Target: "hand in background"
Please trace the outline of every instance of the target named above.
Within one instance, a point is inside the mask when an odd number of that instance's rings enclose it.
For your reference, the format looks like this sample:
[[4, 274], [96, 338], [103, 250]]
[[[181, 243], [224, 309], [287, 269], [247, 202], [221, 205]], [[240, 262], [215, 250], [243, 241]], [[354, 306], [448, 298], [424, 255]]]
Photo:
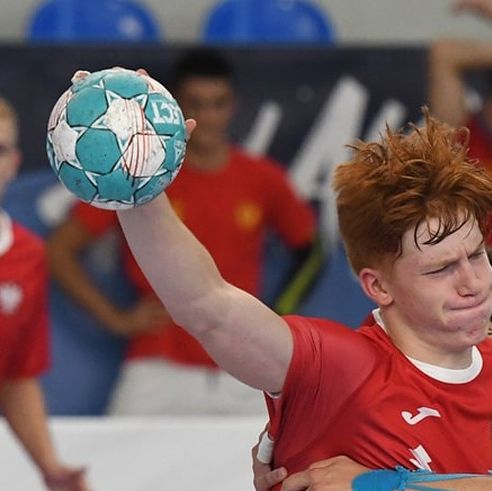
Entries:
[[352, 481], [359, 475], [371, 470], [344, 456], [340, 456], [317, 462], [311, 465], [307, 470], [293, 474], [284, 480], [280, 491], [302, 491], [314, 489], [318, 491], [352, 491]]
[[91, 491], [85, 479], [85, 468], [72, 468], [61, 465], [56, 469], [44, 475], [45, 483], [49, 491]]
[[149, 299], [142, 299], [129, 309], [116, 313], [108, 323], [109, 328], [116, 334], [124, 336], [129, 336], [143, 332], [158, 330], [162, 329], [165, 323], [170, 322], [171, 318], [161, 303], [156, 299], [151, 298]]
[[453, 5], [453, 11], [457, 13], [469, 12], [481, 16], [485, 16], [492, 20], [492, 1], [488, 0], [457, 0]]

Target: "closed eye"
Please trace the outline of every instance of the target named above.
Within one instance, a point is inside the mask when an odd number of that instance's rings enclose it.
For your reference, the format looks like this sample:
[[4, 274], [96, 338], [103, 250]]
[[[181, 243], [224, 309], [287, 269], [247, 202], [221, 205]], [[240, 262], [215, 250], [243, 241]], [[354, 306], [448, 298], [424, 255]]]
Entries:
[[444, 272], [445, 271], [450, 268], [451, 264], [449, 264], [435, 270], [429, 271], [423, 274], [426, 275], [432, 275]]
[[485, 254], [485, 250], [481, 250], [474, 253], [467, 257], [470, 259], [475, 259], [479, 258]]

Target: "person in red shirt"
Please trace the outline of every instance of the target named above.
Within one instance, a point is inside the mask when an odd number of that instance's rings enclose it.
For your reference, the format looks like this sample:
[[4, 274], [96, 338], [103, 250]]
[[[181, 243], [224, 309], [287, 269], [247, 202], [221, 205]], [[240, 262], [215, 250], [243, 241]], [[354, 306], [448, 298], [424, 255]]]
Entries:
[[[356, 331], [334, 322], [298, 316], [279, 316], [256, 298], [224, 280], [207, 251], [177, 217], [164, 193], [145, 206], [116, 212], [135, 259], [174, 320], [196, 338], [221, 367], [245, 383], [266, 391], [270, 417], [269, 436], [272, 443], [271, 465], [285, 468], [289, 474], [304, 472], [308, 464], [344, 454], [366, 469], [392, 469], [397, 465], [408, 469], [444, 473], [466, 472], [481, 475], [451, 480], [453, 490], [489, 490], [492, 478], [486, 474], [492, 467], [492, 440], [490, 430], [492, 418], [492, 340], [486, 338], [492, 309], [492, 268], [486, 255], [484, 239], [488, 231], [487, 215], [492, 209], [492, 179], [467, 158], [466, 134], [434, 119], [425, 111], [425, 126], [405, 132], [388, 131], [380, 142], [356, 142], [351, 160], [335, 169], [334, 184], [340, 229], [347, 255], [365, 293], [378, 305], [374, 324]], [[389, 470], [383, 474], [364, 473], [353, 480], [354, 489], [374, 489], [358, 485], [381, 475], [407, 476], [403, 473]], [[404, 489], [404, 480], [393, 486], [378, 489]], [[192, 132], [196, 122], [189, 120], [187, 129]]]
[[[316, 225], [313, 209], [297, 195], [280, 165], [268, 158], [252, 156], [229, 142], [228, 131], [235, 106], [234, 83], [231, 68], [219, 52], [207, 49], [188, 51], [177, 63], [175, 79], [176, 96], [185, 115], [197, 119], [201, 125], [188, 145], [185, 162], [169, 193], [173, 207], [185, 223], [210, 252], [224, 277], [230, 282], [254, 295], [259, 295], [263, 265], [263, 251], [268, 232], [274, 231], [295, 254], [294, 266], [289, 278], [296, 287], [280, 291], [274, 306], [283, 313], [293, 310], [315, 276], [300, 278], [305, 261], [321, 261], [321, 251], [315, 239]], [[265, 413], [262, 394], [237, 381], [221, 370], [198, 342], [177, 324], [171, 321], [123, 241], [122, 255], [125, 272], [138, 291], [139, 302], [127, 311], [121, 311], [99, 292], [79, 264], [79, 254], [109, 230], [119, 229], [116, 214], [81, 203], [75, 206], [66, 222], [53, 233], [48, 241], [53, 275], [63, 287], [104, 325], [113, 331], [130, 337], [126, 358], [108, 410], [110, 414], [188, 414]]]
[[[47, 261], [44, 244], [40, 239], [19, 224], [11, 220], [7, 213], [0, 208], [0, 409], [10, 427], [41, 473], [47, 488], [53, 491], [88, 491], [83, 469], [72, 468], [61, 463], [56, 453], [49, 432], [43, 395], [37, 378], [49, 367], [48, 290]], [[4, 99], [0, 98], [0, 199], [7, 184], [14, 178], [21, 160], [20, 152], [17, 146], [18, 138], [17, 116], [12, 106]]]

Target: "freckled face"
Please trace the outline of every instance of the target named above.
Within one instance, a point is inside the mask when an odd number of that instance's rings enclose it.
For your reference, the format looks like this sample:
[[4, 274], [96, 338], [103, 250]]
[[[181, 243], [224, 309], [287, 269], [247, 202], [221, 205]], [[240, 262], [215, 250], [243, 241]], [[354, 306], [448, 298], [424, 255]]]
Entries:
[[[407, 326], [424, 342], [453, 352], [463, 350], [479, 343], [486, 337], [492, 310], [492, 270], [486, 254], [482, 235], [475, 220], [470, 220], [460, 229], [437, 244], [431, 245], [422, 244], [429, 238], [429, 231], [424, 225], [418, 232], [419, 249], [414, 242], [412, 229], [403, 236], [403, 255], [395, 261], [388, 285], [395, 307]], [[430, 226], [437, 226], [437, 222], [431, 219]]]

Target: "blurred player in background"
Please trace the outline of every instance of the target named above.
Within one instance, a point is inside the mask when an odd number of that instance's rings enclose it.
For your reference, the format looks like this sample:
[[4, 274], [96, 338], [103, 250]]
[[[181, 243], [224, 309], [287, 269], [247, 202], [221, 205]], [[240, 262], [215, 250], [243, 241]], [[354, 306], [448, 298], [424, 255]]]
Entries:
[[[441, 120], [455, 127], [466, 126], [470, 129], [470, 156], [479, 160], [488, 172], [492, 173], [492, 42], [461, 39], [439, 39], [434, 41], [431, 47], [430, 57], [429, 100], [432, 113]], [[472, 111], [469, 105], [468, 90], [466, 78], [469, 73], [474, 71], [484, 72], [488, 77], [489, 85], [486, 89], [481, 108], [477, 111]], [[453, 5], [457, 12], [469, 12], [474, 13], [484, 19], [492, 21], [492, 0], [461, 0]]]
[[[319, 270], [322, 254], [316, 239], [315, 217], [310, 207], [297, 196], [280, 166], [268, 159], [253, 157], [229, 142], [228, 130], [236, 109], [235, 82], [230, 65], [220, 53], [207, 49], [195, 49], [185, 53], [176, 65], [173, 91], [186, 117], [197, 119], [199, 126], [188, 146], [184, 165], [169, 193], [173, 208], [211, 253], [224, 277], [233, 284], [255, 295], [259, 294], [262, 269], [262, 257], [267, 231], [274, 230], [294, 252], [293, 266], [275, 303], [282, 314], [294, 310], [311, 285]], [[130, 337], [128, 352], [108, 410], [112, 414], [231, 414], [264, 413], [264, 405], [261, 393], [235, 380], [217, 366], [196, 340], [171, 320], [137, 266], [126, 245], [123, 250], [124, 267], [140, 298], [137, 304], [125, 311], [116, 307], [97, 289], [80, 264], [80, 254], [108, 230], [118, 227], [116, 214], [79, 203], [73, 210], [68, 220], [55, 231], [49, 240], [49, 249], [53, 274], [63, 288], [105, 326], [115, 333]]]
[[[429, 102], [433, 114], [443, 121], [455, 127], [466, 126], [470, 131], [469, 153], [472, 158], [478, 159], [478, 163], [482, 166], [492, 175], [492, 42], [453, 38], [443, 38], [432, 42], [429, 60]], [[452, 5], [457, 13], [473, 13], [484, 19], [492, 22], [492, 0], [459, 0]], [[472, 72], [482, 72], [487, 82], [479, 107], [471, 108], [467, 76]], [[489, 258], [492, 258], [492, 235], [487, 238], [487, 247]]]
[[[49, 433], [43, 395], [37, 379], [49, 364], [48, 291], [47, 264], [44, 245], [41, 240], [17, 223], [13, 222], [5, 212], [0, 209], [0, 408], [8, 424], [41, 473], [48, 489], [55, 491], [88, 491], [84, 476], [84, 470], [65, 466], [59, 460]], [[16, 111], [5, 99], [0, 98], [0, 199], [6, 186], [15, 176], [21, 161], [21, 155], [18, 146], [18, 127]]]

